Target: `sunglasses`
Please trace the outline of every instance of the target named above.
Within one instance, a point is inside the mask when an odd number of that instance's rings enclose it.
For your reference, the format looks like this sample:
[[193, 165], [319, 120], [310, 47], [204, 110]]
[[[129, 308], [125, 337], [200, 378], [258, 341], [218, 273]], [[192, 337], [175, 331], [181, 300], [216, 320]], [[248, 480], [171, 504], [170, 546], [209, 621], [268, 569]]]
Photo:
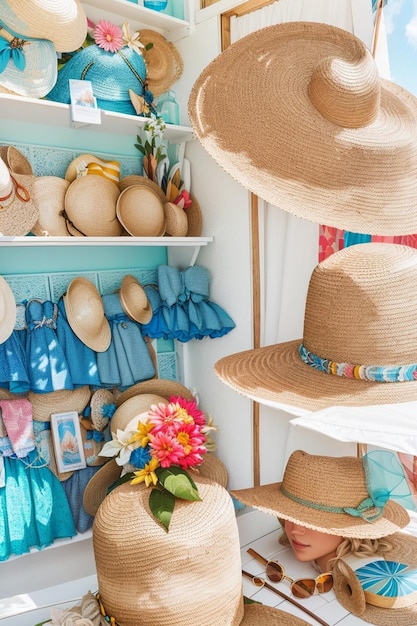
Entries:
[[[294, 596], [298, 598], [306, 598], [312, 596], [317, 589], [317, 593], [328, 593], [333, 587], [333, 574], [329, 572], [321, 574], [314, 579], [306, 578], [295, 580], [286, 575], [284, 568], [279, 562], [267, 560], [251, 548], [246, 551], [265, 566], [265, 572], [268, 579], [272, 582], [277, 583], [283, 581], [284, 579], [289, 581], [291, 585], [291, 591]], [[254, 583], [260, 586], [260, 583], [254, 580]], [[258, 581], [263, 581], [260, 577]], [[259, 577], [253, 577], [256, 579]]]

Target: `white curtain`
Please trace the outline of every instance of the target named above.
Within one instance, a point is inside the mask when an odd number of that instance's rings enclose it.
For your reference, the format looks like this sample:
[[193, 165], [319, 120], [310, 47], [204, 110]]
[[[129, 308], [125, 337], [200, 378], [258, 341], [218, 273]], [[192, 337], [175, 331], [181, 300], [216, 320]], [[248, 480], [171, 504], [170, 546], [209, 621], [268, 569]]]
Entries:
[[[268, 345], [302, 337], [306, 291], [312, 271], [318, 261], [319, 229], [318, 225], [291, 215], [278, 208], [259, 201], [259, 232], [261, 287], [261, 345]], [[373, 22], [371, 0], [279, 0], [274, 3], [240, 17], [232, 17], [230, 22], [231, 42], [268, 25], [292, 21], [312, 21], [331, 24], [349, 31], [363, 40], [370, 49], [372, 44]], [[299, 428], [290, 427], [289, 421], [293, 416], [269, 407], [260, 406], [261, 484], [278, 481], [289, 454], [296, 448], [303, 448], [313, 453], [356, 454], [352, 444], [343, 444], [319, 435], [312, 437], [312, 433]]]

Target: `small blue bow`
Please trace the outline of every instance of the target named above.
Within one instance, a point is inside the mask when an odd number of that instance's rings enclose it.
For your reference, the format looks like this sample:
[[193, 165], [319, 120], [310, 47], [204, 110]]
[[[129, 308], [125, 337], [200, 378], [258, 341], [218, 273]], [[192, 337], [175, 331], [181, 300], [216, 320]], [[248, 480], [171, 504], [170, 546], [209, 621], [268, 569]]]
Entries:
[[12, 60], [17, 68], [22, 71], [25, 69], [26, 61], [25, 56], [23, 52], [23, 45], [24, 41], [15, 38], [10, 42], [0, 36], [0, 73], [5, 70], [10, 60]]

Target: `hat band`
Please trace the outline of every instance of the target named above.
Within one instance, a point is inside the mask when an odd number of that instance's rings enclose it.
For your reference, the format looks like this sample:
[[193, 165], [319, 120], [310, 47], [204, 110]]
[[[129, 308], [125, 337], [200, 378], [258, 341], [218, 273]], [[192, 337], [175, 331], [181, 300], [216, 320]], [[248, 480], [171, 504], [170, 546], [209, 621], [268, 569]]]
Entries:
[[362, 365], [358, 365], [347, 363], [338, 363], [329, 359], [323, 358], [311, 352], [301, 343], [299, 347], [299, 354], [303, 362], [314, 369], [333, 375], [354, 379], [385, 383], [391, 383], [417, 380], [417, 364], [392, 366]]
[[25, 70], [26, 61], [25, 56], [23, 51], [23, 47], [30, 42], [25, 39], [23, 39], [8, 30], [4, 24], [0, 21], [0, 73], [2, 73], [6, 68], [10, 60], [12, 60], [17, 68], [21, 71]]

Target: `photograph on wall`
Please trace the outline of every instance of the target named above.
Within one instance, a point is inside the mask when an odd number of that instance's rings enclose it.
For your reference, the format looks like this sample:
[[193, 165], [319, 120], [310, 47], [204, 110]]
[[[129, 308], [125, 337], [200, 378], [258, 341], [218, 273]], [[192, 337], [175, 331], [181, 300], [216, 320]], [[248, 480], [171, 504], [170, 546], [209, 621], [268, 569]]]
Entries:
[[78, 413], [74, 411], [72, 412], [51, 414], [51, 426], [57, 465], [59, 472], [65, 472], [86, 468], [86, 463], [84, 454]]

